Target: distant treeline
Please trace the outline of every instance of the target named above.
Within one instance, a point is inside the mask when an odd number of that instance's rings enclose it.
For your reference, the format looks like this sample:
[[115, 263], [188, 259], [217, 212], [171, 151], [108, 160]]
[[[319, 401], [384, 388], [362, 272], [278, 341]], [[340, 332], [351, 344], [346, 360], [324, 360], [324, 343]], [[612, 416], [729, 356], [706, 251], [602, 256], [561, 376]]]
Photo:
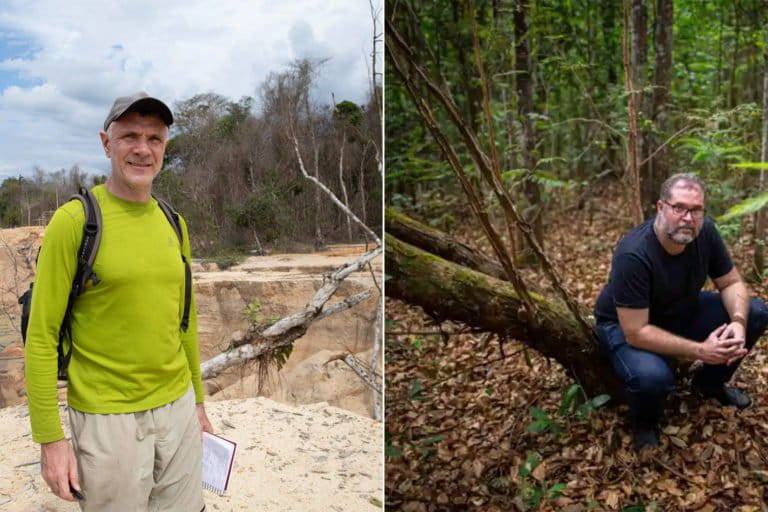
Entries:
[[[259, 88], [258, 109], [254, 108], [254, 98], [246, 96], [235, 102], [212, 92], [197, 95], [173, 105], [175, 119], [162, 171], [155, 180], [154, 192], [169, 200], [188, 222], [194, 250], [199, 256], [234, 249], [260, 249], [270, 247], [289, 249], [320, 247], [331, 242], [366, 241], [362, 229], [348, 224], [346, 215], [313, 183], [301, 174], [296, 146], [307, 173], [318, 178], [360, 219], [377, 233], [381, 232], [382, 216], [381, 133], [380, 89], [374, 90], [365, 106], [346, 101], [330, 105], [320, 105], [310, 99], [317, 63], [299, 60], [284, 72], [271, 74]], [[37, 168], [31, 177], [7, 178], [0, 186], [0, 228], [45, 223], [55, 209], [82, 185], [91, 186], [105, 181], [105, 176], [90, 177], [74, 165], [69, 171], [46, 172]]]

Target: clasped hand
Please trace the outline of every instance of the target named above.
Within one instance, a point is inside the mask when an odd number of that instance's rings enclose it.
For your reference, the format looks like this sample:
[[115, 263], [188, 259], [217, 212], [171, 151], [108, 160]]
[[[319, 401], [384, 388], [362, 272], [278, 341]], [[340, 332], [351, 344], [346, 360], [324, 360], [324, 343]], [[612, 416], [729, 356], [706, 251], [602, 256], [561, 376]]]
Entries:
[[700, 359], [705, 363], [714, 365], [723, 364], [729, 365], [742, 358], [747, 354], [747, 350], [745, 346], [745, 330], [743, 325], [738, 322], [732, 322], [729, 324], [723, 324], [710, 333], [706, 340], [701, 345], [701, 355]]

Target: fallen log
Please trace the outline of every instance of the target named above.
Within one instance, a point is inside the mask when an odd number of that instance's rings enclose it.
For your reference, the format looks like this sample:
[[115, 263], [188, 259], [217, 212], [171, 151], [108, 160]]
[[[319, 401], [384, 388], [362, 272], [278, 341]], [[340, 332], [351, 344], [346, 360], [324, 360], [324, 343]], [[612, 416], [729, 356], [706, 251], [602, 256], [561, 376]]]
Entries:
[[265, 328], [254, 326], [243, 333], [237, 332], [229, 344], [231, 349], [201, 364], [202, 379], [207, 379], [215, 377], [228, 367], [267, 355], [276, 350], [287, 347], [305, 334], [311, 323], [335, 313], [348, 309], [371, 296], [370, 290], [331, 305], [325, 305], [337, 290], [343, 280], [353, 272], [362, 270], [366, 265], [383, 251], [380, 246], [363, 255], [352, 263], [343, 266], [324, 276], [324, 283], [310, 300], [303, 310], [285, 317]]
[[418, 222], [405, 215], [398, 212], [391, 208], [387, 208], [385, 212], [385, 228], [387, 233], [404, 242], [426, 250], [449, 261], [468, 267], [493, 277], [508, 281], [506, 272], [500, 264], [465, 244], [454, 239], [445, 233], [441, 231]]
[[538, 314], [532, 321], [528, 321], [522, 302], [510, 283], [454, 263], [402, 241], [388, 233], [385, 238], [385, 257], [388, 279], [386, 289], [387, 296], [419, 306], [429, 315], [439, 321], [454, 320], [484, 331], [495, 333], [503, 338], [514, 339], [555, 360], [580, 384], [588, 395], [608, 393], [617, 398], [621, 397], [620, 386], [607, 360], [600, 352], [595, 339], [586, 337], [564, 303], [558, 299], [532, 293]]

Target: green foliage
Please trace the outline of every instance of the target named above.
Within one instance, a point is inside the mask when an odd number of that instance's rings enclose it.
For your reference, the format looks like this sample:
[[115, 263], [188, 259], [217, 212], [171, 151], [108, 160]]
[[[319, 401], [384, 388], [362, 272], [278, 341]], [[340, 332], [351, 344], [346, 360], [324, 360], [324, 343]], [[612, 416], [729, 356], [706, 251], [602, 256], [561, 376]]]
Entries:
[[443, 440], [445, 436], [439, 435], [434, 435], [418, 440], [414, 445], [419, 449], [421, 456], [422, 460], [426, 460], [429, 457], [434, 446]]
[[754, 170], [768, 170], [768, 162], [741, 162], [733, 165], [732, 167], [739, 169]]
[[732, 219], [755, 213], [764, 208], [768, 203], [768, 192], [765, 192], [756, 196], [745, 199], [732, 206], [722, 215], [717, 218], [717, 222], [725, 222]]
[[527, 510], [538, 510], [542, 503], [548, 500], [553, 500], [563, 495], [562, 491], [566, 489], [567, 485], [563, 483], [557, 483], [550, 486], [546, 480], [539, 482], [533, 477], [533, 473], [542, 461], [541, 456], [535, 452], [529, 452], [525, 460], [518, 469], [518, 474], [521, 480], [519, 494]]
[[[255, 329], [265, 328], [275, 323], [279, 319], [274, 317], [266, 320], [263, 315], [261, 301], [257, 298], [247, 304], [243, 314]], [[277, 366], [279, 372], [288, 360], [293, 350], [293, 343], [279, 347], [271, 351], [270, 357]]]
[[424, 390], [423, 383], [418, 379], [414, 379], [411, 384], [411, 389], [409, 395], [410, 400], [417, 401], [421, 402], [426, 400], [426, 398], [423, 394]]
[[243, 253], [234, 250], [226, 249], [221, 249], [206, 258], [206, 259], [215, 263], [220, 270], [226, 270], [234, 266], [239, 264], [243, 261], [244, 257]]
[[225, 211], [230, 219], [238, 226], [252, 230], [258, 235], [262, 243], [272, 243], [282, 238], [291, 238], [296, 228], [296, 224], [291, 208], [293, 198], [305, 192], [303, 182], [296, 180], [287, 180], [277, 172], [270, 173], [270, 179], [257, 190], [248, 195], [241, 204], [225, 204]]
[[37, 225], [46, 223], [55, 209], [65, 203], [72, 194], [76, 193], [79, 187], [98, 183], [100, 177], [89, 178], [76, 164], [68, 170], [62, 169], [55, 172], [48, 173], [36, 167], [31, 177], [22, 176], [5, 178], [0, 185], [0, 227], [17, 227], [23, 225]]
[[277, 348], [272, 351], [272, 360], [276, 363], [278, 370], [281, 370], [289, 358], [292, 352], [293, 348], [292, 342], [291, 344]]
[[[564, 432], [565, 422], [571, 419], [578, 421], [584, 421], [588, 420], [592, 412], [606, 404], [610, 399], [609, 395], [602, 394], [588, 400], [579, 384], [573, 384], [563, 392], [558, 410], [556, 415], [551, 415], [538, 407], [533, 407], [529, 410], [533, 420], [528, 426], [528, 431], [536, 433], [549, 432], [558, 437]], [[579, 397], [583, 398], [583, 403], [579, 403]]]
[[402, 457], [403, 453], [402, 449], [398, 446], [392, 444], [392, 435], [389, 430], [385, 428], [385, 457]]
[[353, 102], [345, 100], [337, 104], [335, 107], [333, 115], [334, 120], [353, 127], [359, 126], [363, 121], [363, 111], [361, 107]]
[[[607, 395], [599, 395], [591, 399], [587, 398], [579, 384], [574, 384], [565, 389], [561, 397], [559, 408], [555, 414], [551, 414], [538, 407], [532, 407], [530, 411], [533, 421], [527, 426], [530, 432], [539, 433], [548, 432], [557, 437], [562, 436], [568, 421], [587, 421], [592, 412], [606, 404], [611, 398]], [[566, 487], [566, 484], [558, 483], [550, 486], [546, 481], [538, 482], [532, 475], [537, 466], [542, 462], [539, 454], [535, 452], [530, 452], [518, 470], [521, 481], [520, 488], [520, 496], [528, 510], [537, 510], [544, 501], [556, 499]], [[581, 398], [583, 403], [578, 403]]]
[[244, 312], [245, 317], [255, 326], [261, 325], [264, 319], [261, 310], [261, 301], [257, 298], [252, 301], [246, 305]]
[[[529, 180], [541, 186], [540, 201], [548, 201], [607, 176], [621, 176], [626, 166], [627, 120], [627, 94], [624, 90], [621, 44], [622, 11], [620, 2], [532, 2], [524, 10], [533, 76], [534, 110], [529, 116], [537, 130], [533, 169], [523, 169], [518, 89], [520, 73], [510, 68], [514, 60], [514, 16], [487, 3], [476, 4], [473, 14], [464, 5], [416, 1], [411, 9], [393, 10], [392, 21], [425, 71], [453, 97], [461, 117], [490, 157], [489, 131], [482, 106], [483, 97], [475, 67], [471, 19], [476, 20], [483, 64], [488, 79], [490, 108], [497, 152], [512, 196], [522, 211], [527, 209], [523, 185]], [[744, 164], [759, 155], [761, 111], [757, 103], [762, 94], [763, 21], [757, 3], [749, 1], [737, 8], [723, 0], [713, 2], [675, 1], [671, 94], [663, 115], [639, 118], [640, 131], [665, 148], [666, 172], [695, 171], [709, 184], [708, 213], [718, 217], [732, 204], [754, 194], [755, 179], [733, 170], [757, 169]], [[434, 190], [459, 197], [463, 195], [441, 151], [419, 117], [414, 104], [391, 65], [386, 67], [387, 148], [386, 169], [387, 201], [422, 212], [424, 199]], [[474, 172], [469, 152], [444, 110], [424, 88], [416, 93], [427, 103], [466, 171]], [[649, 44], [645, 83], [641, 85], [643, 109], [653, 103], [659, 89], [653, 83], [655, 13], [651, 8], [648, 19]], [[449, 212], [423, 218], [450, 227]], [[491, 212], [496, 205], [491, 199], [487, 204]]]

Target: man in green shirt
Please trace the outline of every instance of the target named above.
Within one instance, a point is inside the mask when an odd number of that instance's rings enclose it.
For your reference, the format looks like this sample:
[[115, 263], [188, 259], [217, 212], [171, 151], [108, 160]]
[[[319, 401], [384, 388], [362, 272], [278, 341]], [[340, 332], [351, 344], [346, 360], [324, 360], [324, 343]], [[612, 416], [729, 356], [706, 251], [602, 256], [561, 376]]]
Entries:
[[213, 432], [204, 409], [194, 299], [192, 295], [188, 330], [179, 328], [184, 306], [185, 272], [181, 254], [191, 261], [187, 228], [182, 218], [183, 246], [151, 193], [153, 180], [161, 168], [173, 118], [170, 109], [161, 101], [141, 93], [116, 99], [99, 135], [107, 157], [111, 160], [111, 174], [106, 183], [91, 190], [102, 211], [102, 239], [93, 267], [100, 280], [97, 286], [89, 281], [73, 306], [71, 320], [72, 354], [68, 369], [68, 405], [73, 447], [64, 437], [58, 410], [56, 382], [58, 334], [77, 264], [77, 255], [85, 220], [83, 206], [76, 200], [59, 207], [48, 226], [39, 256], [26, 343], [26, 379], [33, 440], [41, 444], [41, 474], [55, 495], [74, 502], [80, 494], [82, 510], [203, 510], [200, 431]]

